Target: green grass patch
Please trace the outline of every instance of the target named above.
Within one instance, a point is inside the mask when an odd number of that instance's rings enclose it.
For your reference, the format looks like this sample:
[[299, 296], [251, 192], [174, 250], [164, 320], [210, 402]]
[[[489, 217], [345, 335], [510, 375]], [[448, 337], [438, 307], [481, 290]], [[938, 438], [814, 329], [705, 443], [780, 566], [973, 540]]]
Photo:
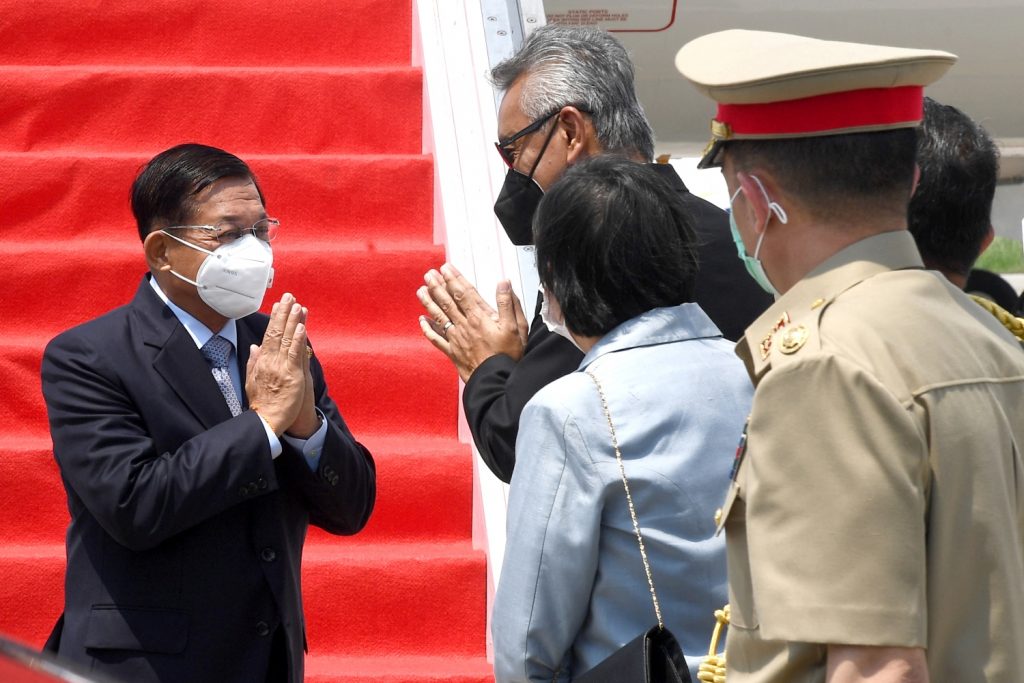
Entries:
[[1024, 273], [1024, 250], [1020, 241], [997, 236], [989, 247], [979, 258], [975, 264], [975, 267], [999, 273]]

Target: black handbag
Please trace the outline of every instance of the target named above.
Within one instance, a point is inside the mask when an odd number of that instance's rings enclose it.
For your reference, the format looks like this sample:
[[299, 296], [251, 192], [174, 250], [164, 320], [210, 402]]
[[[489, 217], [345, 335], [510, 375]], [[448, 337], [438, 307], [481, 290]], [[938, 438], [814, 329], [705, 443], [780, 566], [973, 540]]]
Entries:
[[610, 431], [612, 443], [622, 478], [628, 506], [651, 593], [657, 624], [624, 645], [594, 667], [573, 679], [577, 683], [693, 683], [682, 650], [675, 637], [664, 625], [642, 536], [629, 488], [615, 431], [604, 392], [596, 376], [588, 369], [585, 373], [590, 376], [596, 386]]
[[668, 629], [655, 625], [620, 648], [607, 658], [580, 676], [573, 679], [576, 683], [635, 683], [654, 682], [693, 683], [680, 646]]

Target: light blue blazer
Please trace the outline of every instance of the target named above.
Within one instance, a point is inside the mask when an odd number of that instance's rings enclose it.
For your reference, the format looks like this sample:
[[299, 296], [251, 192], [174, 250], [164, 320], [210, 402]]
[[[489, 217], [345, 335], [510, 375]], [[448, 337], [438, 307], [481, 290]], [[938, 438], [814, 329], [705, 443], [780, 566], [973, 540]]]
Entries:
[[548, 385], [528, 403], [521, 419], [509, 500], [506, 549], [492, 619], [497, 682], [572, 680], [657, 622], [607, 423], [595, 385], [583, 372], [589, 368], [601, 382], [608, 400], [665, 623], [682, 645], [695, 682], [698, 663], [707, 650], [716, 610], [728, 602], [724, 537], [715, 537], [714, 511], [723, 501], [733, 456], [751, 405], [752, 389], [746, 372], [729, 343], [696, 303], [652, 310], [609, 331], [585, 356], [579, 370]]

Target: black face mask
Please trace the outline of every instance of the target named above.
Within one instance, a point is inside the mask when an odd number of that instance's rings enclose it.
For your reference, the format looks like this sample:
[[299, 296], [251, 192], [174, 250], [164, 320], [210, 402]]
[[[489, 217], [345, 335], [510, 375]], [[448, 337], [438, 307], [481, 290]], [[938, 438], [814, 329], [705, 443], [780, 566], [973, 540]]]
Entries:
[[494, 211], [512, 243], [518, 247], [533, 244], [532, 225], [533, 216], [544, 194], [543, 190], [533, 178], [510, 168], [494, 205]]
[[533, 245], [532, 224], [533, 217], [544, 194], [543, 188], [532, 178], [550, 141], [557, 127], [557, 122], [551, 128], [528, 176], [510, 167], [494, 205], [494, 211], [512, 243], [517, 246]]

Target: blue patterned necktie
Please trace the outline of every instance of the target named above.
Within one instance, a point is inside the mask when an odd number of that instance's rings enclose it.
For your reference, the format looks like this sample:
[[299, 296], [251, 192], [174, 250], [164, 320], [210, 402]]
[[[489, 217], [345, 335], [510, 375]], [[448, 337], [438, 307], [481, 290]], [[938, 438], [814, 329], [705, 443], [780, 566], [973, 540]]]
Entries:
[[235, 391], [228, 368], [229, 357], [233, 347], [230, 341], [216, 334], [201, 348], [201, 352], [211, 366], [212, 373], [220, 389], [233, 416], [239, 415], [242, 411], [240, 403]]

